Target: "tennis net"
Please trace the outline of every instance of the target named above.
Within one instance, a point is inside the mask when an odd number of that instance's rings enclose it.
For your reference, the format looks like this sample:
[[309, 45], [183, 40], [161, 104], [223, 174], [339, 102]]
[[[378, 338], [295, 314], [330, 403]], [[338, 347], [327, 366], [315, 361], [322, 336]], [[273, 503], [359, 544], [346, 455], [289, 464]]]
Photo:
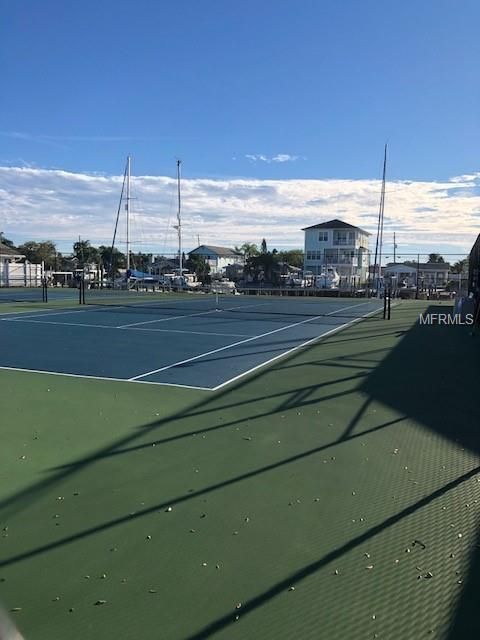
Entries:
[[46, 302], [45, 295], [45, 288], [43, 284], [40, 286], [35, 287], [21, 286], [0, 286], [0, 303], [17, 302], [33, 303], [34, 302]]
[[300, 290], [263, 290], [251, 294], [245, 293], [240, 294], [203, 292], [173, 292], [109, 289], [85, 289], [84, 304], [93, 305], [100, 309], [107, 308], [119, 313], [123, 311], [127, 313], [137, 310], [143, 314], [166, 315], [185, 314], [192, 315], [218, 311], [227, 314], [254, 314], [257, 318], [277, 315], [286, 316], [328, 316], [354, 318], [368, 316], [378, 319], [376, 312], [383, 311], [383, 301], [375, 298], [355, 298], [327, 297]]

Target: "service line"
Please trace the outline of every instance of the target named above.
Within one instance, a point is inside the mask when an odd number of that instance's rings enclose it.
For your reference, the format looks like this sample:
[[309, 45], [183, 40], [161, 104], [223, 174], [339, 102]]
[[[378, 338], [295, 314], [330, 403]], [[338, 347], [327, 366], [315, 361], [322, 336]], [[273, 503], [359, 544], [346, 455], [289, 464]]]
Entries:
[[190, 358], [185, 359], [133, 377], [129, 380], [134, 381], [176, 367], [228, 349], [257, 340], [264, 337], [312, 322], [326, 316], [330, 316], [343, 311], [361, 306], [368, 303], [361, 303], [347, 306], [331, 312], [327, 314], [312, 317], [305, 320], [294, 323], [260, 334], [230, 344], [204, 353]]

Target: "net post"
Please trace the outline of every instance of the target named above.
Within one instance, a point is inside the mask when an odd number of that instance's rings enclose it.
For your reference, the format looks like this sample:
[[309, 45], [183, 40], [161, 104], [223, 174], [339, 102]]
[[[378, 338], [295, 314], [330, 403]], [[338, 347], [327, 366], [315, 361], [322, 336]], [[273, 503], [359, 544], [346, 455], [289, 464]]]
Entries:
[[47, 303], [48, 303], [47, 281], [46, 277], [43, 277], [42, 280], [42, 302]]

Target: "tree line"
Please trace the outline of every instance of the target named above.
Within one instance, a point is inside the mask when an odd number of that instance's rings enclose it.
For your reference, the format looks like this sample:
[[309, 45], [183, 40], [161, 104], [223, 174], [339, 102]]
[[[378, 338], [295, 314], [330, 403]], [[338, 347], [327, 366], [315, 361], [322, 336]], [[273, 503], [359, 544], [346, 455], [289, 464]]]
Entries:
[[[96, 265], [109, 272], [112, 262], [116, 269], [126, 268], [126, 255], [118, 249], [103, 245], [97, 247], [93, 246], [89, 240], [79, 240], [73, 244], [73, 250], [72, 255], [66, 256], [58, 251], [53, 241], [28, 241], [16, 247], [19, 253], [25, 256], [26, 260], [32, 263], [44, 263], [46, 269], [58, 271], [71, 270], [73, 259], [77, 268], [81, 269], [88, 265]], [[267, 248], [267, 243], [264, 238], [259, 246], [252, 243], [246, 243], [234, 249], [245, 256], [247, 272], [263, 270], [266, 275], [270, 274], [277, 264], [283, 262], [292, 266], [303, 267], [303, 251], [299, 249], [284, 251], [274, 249], [270, 252]], [[187, 259], [184, 254], [183, 259], [185, 267], [196, 273], [201, 280], [206, 277], [210, 271], [208, 263], [200, 256], [193, 256]], [[145, 272], [152, 262], [149, 254], [141, 253], [130, 253], [130, 262], [132, 267]], [[3, 244], [14, 248], [12, 240], [2, 237]]]
[[245, 243], [239, 247], [234, 248], [245, 255], [245, 263], [244, 272], [246, 276], [250, 276], [256, 279], [261, 273], [264, 280], [271, 282], [278, 279], [278, 275], [282, 272], [282, 266], [288, 265], [291, 267], [303, 268], [304, 262], [304, 253], [301, 249], [285, 250], [278, 250], [274, 248], [271, 252], [268, 249], [265, 237], [261, 243], [260, 248], [255, 244], [249, 243]]
[[[66, 256], [56, 248], [56, 244], [52, 241], [39, 242], [35, 241], [28, 241], [15, 247], [11, 240], [2, 237], [1, 240], [4, 245], [15, 248], [29, 262], [38, 264], [43, 262], [47, 270], [60, 271], [71, 270], [73, 261], [76, 268], [80, 269], [93, 264], [108, 271], [112, 262], [116, 268], [126, 268], [126, 255], [119, 250], [110, 246], [101, 245], [97, 247], [92, 246], [89, 240], [81, 240], [73, 244], [73, 253]], [[132, 264], [138, 262], [142, 268], [148, 264], [149, 257], [145, 254], [131, 254]]]
[[[452, 266], [451, 264], [449, 271], [452, 273], [464, 273], [468, 272], [468, 258], [456, 261]], [[427, 264], [445, 264], [445, 260], [443, 256], [437, 253], [430, 253], [428, 257]], [[417, 267], [417, 261], [413, 260], [407, 260], [402, 263], [412, 267]]]
[[[71, 270], [73, 258], [77, 269], [81, 269], [88, 265], [94, 264], [108, 272], [113, 264], [117, 270], [126, 267], [126, 255], [118, 249], [103, 245], [98, 247], [92, 246], [89, 240], [79, 240], [73, 244], [73, 251], [72, 256], [65, 256], [58, 251], [53, 241], [38, 242], [34, 241], [28, 241], [16, 247], [19, 253], [25, 256], [26, 260], [32, 263], [39, 263], [44, 262], [46, 269], [58, 271]], [[303, 268], [304, 260], [304, 253], [301, 249], [268, 251], [266, 239], [261, 240], [260, 248], [257, 244], [247, 242], [239, 246], [235, 246], [235, 250], [245, 256], [245, 273], [255, 275], [262, 271], [266, 280], [271, 280], [274, 272], [279, 270], [279, 264], [284, 263], [294, 267]], [[194, 272], [202, 281], [208, 277], [210, 270], [208, 263], [198, 255], [187, 259], [184, 255], [184, 266]], [[150, 267], [150, 255], [140, 252], [130, 254], [130, 262], [132, 267], [145, 272]], [[451, 273], [466, 273], [468, 269], [468, 258], [453, 263], [450, 268]], [[444, 257], [436, 252], [428, 255], [428, 263], [445, 263]], [[7, 246], [14, 247], [13, 242], [7, 238], [0, 236], [1, 242]], [[403, 263], [415, 267], [418, 263], [414, 260], [408, 260]]]

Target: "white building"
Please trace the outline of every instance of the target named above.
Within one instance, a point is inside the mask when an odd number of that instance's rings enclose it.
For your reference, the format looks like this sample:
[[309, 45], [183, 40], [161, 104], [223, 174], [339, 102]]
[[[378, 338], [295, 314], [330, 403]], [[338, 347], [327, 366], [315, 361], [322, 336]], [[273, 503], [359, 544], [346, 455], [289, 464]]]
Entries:
[[383, 275], [390, 280], [392, 284], [399, 287], [404, 286], [417, 286], [417, 272], [418, 274], [418, 285], [421, 289], [436, 288], [441, 288], [445, 287], [449, 279], [449, 275], [450, 263], [418, 263], [418, 265], [411, 263], [408, 265], [400, 263], [390, 264], [383, 268]]
[[357, 227], [337, 219], [301, 229], [305, 232], [304, 249], [305, 253], [304, 262], [304, 270], [313, 272], [314, 276], [325, 273], [328, 268], [334, 268], [340, 277], [340, 286], [357, 286], [367, 282], [369, 261], [369, 233]]
[[244, 265], [245, 261], [245, 258], [243, 254], [229, 248], [209, 245], [201, 245], [187, 254], [191, 257], [194, 256], [202, 256], [210, 266], [212, 274], [216, 273], [220, 273], [228, 266], [236, 264]]
[[43, 275], [43, 265], [39, 264], [32, 264], [27, 261], [22, 261], [25, 257], [16, 249], [6, 245], [0, 242], [0, 286], [7, 287], [17, 287], [40, 286]]
[[[416, 282], [417, 268], [410, 265], [406, 265], [402, 263], [392, 263], [382, 268], [382, 273], [388, 284], [394, 288], [409, 287], [416, 286]], [[377, 276], [372, 273], [372, 282], [374, 277]]]

